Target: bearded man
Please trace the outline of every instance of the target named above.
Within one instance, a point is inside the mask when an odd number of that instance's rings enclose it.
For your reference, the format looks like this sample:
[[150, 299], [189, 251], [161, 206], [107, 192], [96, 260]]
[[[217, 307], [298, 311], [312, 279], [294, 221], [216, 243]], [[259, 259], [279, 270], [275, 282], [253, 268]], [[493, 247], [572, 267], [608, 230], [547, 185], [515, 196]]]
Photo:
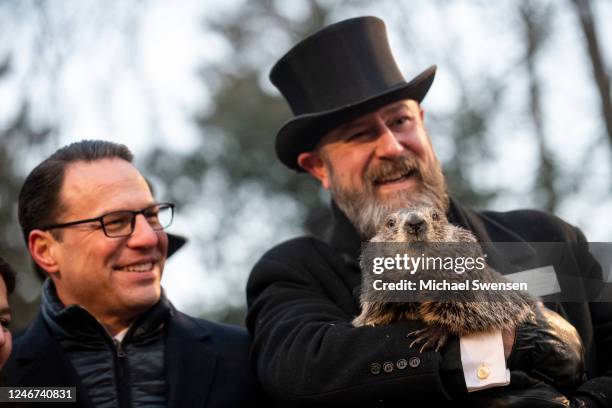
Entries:
[[612, 405], [612, 332], [610, 303], [546, 303], [575, 326], [586, 347], [587, 378], [572, 395], [562, 395], [554, 386], [554, 380], [542, 382], [544, 372], [559, 374], [580, 363], [570, 345], [578, 341], [564, 330], [568, 324], [562, 317], [502, 332], [484, 333], [450, 340], [440, 351], [411, 349], [407, 334], [423, 327], [421, 322], [408, 321], [373, 327], [353, 327], [350, 322], [360, 313], [359, 299], [361, 278], [358, 262], [361, 241], [368, 241], [389, 211], [412, 206], [434, 206], [445, 212], [450, 222], [471, 230], [481, 242], [517, 242], [528, 254], [531, 242], [573, 242], [561, 265], [553, 259], [542, 259], [545, 264], [554, 264], [565, 273], [601, 279], [601, 268], [589, 253], [583, 233], [552, 215], [534, 211], [516, 211], [508, 213], [478, 212], [467, 209], [448, 196], [444, 177], [424, 125], [424, 114], [420, 104], [433, 82], [436, 66], [430, 67], [407, 83], [394, 62], [387, 40], [383, 21], [373, 17], [357, 17], [328, 26], [297, 44], [276, 63], [269, 76], [291, 106], [295, 116], [281, 127], [275, 143], [278, 158], [290, 169], [307, 172], [331, 192], [334, 223], [330, 238], [302, 237], [285, 242], [268, 251], [254, 267], [247, 287], [248, 312], [247, 326], [253, 337], [252, 358], [259, 377], [266, 391], [284, 406], [392, 405], [420, 406], [425, 403], [437, 406], [572, 406], [604, 407]]

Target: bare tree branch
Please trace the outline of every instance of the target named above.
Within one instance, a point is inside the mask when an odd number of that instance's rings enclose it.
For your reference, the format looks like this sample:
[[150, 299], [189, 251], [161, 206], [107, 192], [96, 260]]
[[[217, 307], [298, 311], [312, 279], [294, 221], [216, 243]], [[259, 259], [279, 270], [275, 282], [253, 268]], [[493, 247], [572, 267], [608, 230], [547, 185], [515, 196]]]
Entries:
[[529, 107], [539, 151], [539, 169], [536, 183], [539, 191], [543, 196], [543, 206], [549, 211], [554, 212], [559, 203], [559, 196], [555, 184], [556, 176], [558, 172], [554, 160], [546, 142], [546, 134], [542, 109], [541, 87], [537, 72], [537, 58], [551, 30], [547, 23], [550, 12], [550, 6], [536, 6], [532, 0], [524, 0], [518, 9], [523, 23], [526, 49], [525, 62], [529, 83]]
[[605, 64], [601, 52], [590, 0], [570, 0], [574, 6], [584, 35], [586, 50], [592, 66], [593, 74], [593, 78], [596, 84], [600, 98], [602, 114], [611, 148], [612, 148], [612, 99], [610, 87], [610, 79], [607, 73]]

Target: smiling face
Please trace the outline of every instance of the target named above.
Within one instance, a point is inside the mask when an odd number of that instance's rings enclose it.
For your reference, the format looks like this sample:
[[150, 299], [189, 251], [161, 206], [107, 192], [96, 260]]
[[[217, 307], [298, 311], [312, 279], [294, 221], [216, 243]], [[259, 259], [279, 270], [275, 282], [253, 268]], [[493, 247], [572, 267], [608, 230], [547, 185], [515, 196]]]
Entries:
[[303, 153], [298, 157], [299, 164], [319, 180], [325, 188], [330, 189], [334, 200], [352, 222], [364, 239], [368, 239], [374, 235], [378, 226], [389, 212], [405, 207], [424, 206], [433, 206], [445, 212], [448, 205], [447, 190], [440, 166], [423, 125], [423, 112], [414, 100], [406, 100], [390, 104], [338, 127], [324, 136], [315, 151]]
[[[37, 230], [30, 233], [30, 250], [38, 264], [46, 270], [53, 280], [60, 300], [66, 305], [77, 304], [85, 308], [113, 332], [123, 329], [136, 317], [158, 301], [161, 293], [160, 281], [167, 253], [168, 241], [166, 232], [153, 230], [142, 215], [137, 215], [134, 232], [130, 237], [110, 238], [105, 235], [99, 222], [81, 224], [62, 229], [59, 234]], [[147, 183], [135, 167], [126, 161], [114, 158], [88, 162], [78, 161], [67, 166], [60, 194], [61, 211], [56, 223], [62, 223], [97, 217], [117, 210], [139, 210], [151, 205], [154, 201]]]

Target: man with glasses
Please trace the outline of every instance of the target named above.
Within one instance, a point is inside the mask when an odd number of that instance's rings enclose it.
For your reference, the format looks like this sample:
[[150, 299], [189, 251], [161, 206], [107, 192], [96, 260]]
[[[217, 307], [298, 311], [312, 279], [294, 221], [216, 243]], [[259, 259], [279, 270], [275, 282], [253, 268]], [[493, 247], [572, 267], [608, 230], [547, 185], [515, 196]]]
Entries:
[[26, 179], [19, 197], [19, 219], [24, 237], [35, 266], [48, 276], [43, 285], [41, 312], [25, 333], [16, 340], [13, 355], [6, 368], [8, 383], [13, 386], [48, 387], [76, 387], [77, 406], [114, 407], [143, 406], [151, 407], [218, 406], [241, 406], [256, 403], [256, 384], [247, 363], [249, 337], [243, 329], [213, 323], [190, 317], [176, 310], [163, 293], [160, 283], [169, 245], [168, 234], [163, 230], [172, 223], [174, 204], [155, 202], [148, 183], [132, 163], [132, 154], [125, 146], [103, 141], [82, 141], [62, 148], [38, 165]]

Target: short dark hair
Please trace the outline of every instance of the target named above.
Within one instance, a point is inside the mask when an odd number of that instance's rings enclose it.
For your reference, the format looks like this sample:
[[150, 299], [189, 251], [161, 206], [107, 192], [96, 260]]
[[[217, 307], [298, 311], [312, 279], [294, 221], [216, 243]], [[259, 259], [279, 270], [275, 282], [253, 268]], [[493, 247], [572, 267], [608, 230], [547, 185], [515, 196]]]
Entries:
[[27, 247], [29, 234], [33, 230], [53, 223], [61, 211], [62, 204], [59, 199], [59, 194], [63, 184], [65, 169], [69, 164], [80, 161], [90, 162], [110, 158], [118, 158], [133, 163], [133, 154], [125, 145], [102, 140], [84, 140], [62, 147], [33, 169], [24, 182], [19, 195], [18, 204], [18, 216], [23, 236]]
[[7, 295], [13, 292], [15, 288], [16, 282], [16, 276], [15, 272], [9, 263], [7, 262], [0, 256], [0, 277], [3, 279], [7, 289]]

